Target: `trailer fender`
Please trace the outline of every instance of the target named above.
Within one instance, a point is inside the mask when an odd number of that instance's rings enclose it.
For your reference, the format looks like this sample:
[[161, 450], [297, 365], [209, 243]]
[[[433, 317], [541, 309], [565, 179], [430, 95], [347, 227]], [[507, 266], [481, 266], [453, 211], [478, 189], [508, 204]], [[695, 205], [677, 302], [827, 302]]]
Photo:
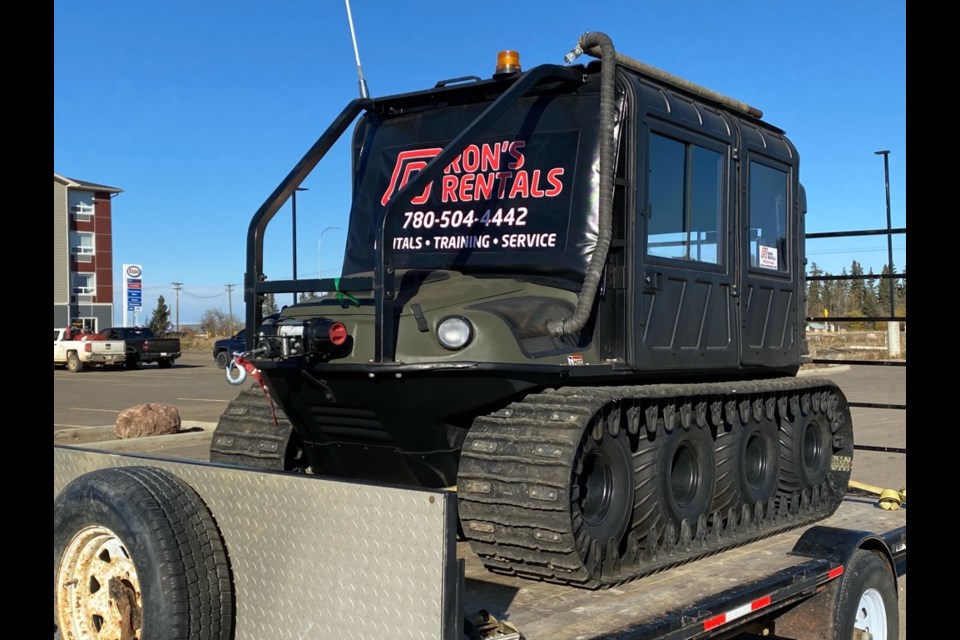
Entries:
[[224, 543], [212, 515], [198, 495], [188, 484], [165, 470], [137, 466], [96, 470], [78, 477], [68, 484], [54, 500], [54, 626], [63, 640], [73, 640], [103, 634], [118, 638], [142, 638], [159, 637], [181, 640], [228, 640], [232, 635], [235, 622], [232, 577]]
[[892, 572], [896, 566], [894, 558], [887, 544], [874, 533], [859, 530], [838, 528], [820, 525], [816, 525], [811, 527], [802, 534], [792, 550], [793, 554], [812, 558], [827, 559], [839, 565], [846, 566], [858, 549], [866, 549], [880, 554], [889, 563]]
[[774, 622], [774, 631], [777, 636], [800, 637], [812, 640], [897, 640], [899, 635], [899, 618], [896, 563], [886, 543], [874, 534], [862, 531], [838, 529], [830, 527], [814, 526], [804, 533], [798, 541], [792, 553], [799, 555], [829, 560], [836, 567], [830, 571], [838, 577], [830, 581], [818, 593], [776, 618]]

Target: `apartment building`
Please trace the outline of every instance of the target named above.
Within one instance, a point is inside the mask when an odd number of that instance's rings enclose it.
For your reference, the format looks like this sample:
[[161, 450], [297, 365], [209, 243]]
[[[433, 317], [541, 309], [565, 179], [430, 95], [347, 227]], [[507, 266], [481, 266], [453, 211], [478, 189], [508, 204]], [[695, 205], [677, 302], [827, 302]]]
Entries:
[[114, 316], [113, 291], [114, 283], [112, 241], [112, 198], [123, 191], [118, 188], [70, 178], [54, 173], [54, 284], [54, 328], [67, 326], [72, 323], [78, 323], [93, 331], [112, 325]]

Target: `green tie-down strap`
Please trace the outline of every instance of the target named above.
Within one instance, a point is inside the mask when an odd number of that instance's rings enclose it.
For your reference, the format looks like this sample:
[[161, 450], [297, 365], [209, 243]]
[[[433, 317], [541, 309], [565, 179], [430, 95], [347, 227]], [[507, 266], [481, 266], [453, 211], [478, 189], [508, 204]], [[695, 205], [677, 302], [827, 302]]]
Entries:
[[359, 301], [349, 293], [344, 291], [340, 291], [339, 284], [340, 278], [334, 278], [334, 286], [336, 293], [336, 299], [342, 303], [346, 300], [351, 303], [356, 304], [359, 308], [360, 304]]

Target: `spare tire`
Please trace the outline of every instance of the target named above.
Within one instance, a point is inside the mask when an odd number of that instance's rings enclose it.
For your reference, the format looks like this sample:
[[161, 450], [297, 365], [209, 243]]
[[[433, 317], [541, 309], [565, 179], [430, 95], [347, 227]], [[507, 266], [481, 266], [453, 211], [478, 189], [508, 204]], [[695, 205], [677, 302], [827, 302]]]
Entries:
[[182, 480], [164, 470], [148, 467], [128, 467], [99, 470], [80, 476], [67, 485], [54, 501], [54, 625], [63, 640], [96, 637], [133, 638], [160, 638], [172, 640], [227, 640], [233, 636], [235, 611], [231, 573], [225, 546], [212, 514], [196, 492]]

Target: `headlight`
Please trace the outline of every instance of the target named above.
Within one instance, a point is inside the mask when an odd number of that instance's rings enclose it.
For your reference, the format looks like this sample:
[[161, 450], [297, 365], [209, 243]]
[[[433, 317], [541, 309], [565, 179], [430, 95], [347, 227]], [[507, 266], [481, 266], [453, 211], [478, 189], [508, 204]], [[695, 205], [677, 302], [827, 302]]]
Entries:
[[457, 350], [462, 348], [468, 344], [472, 338], [473, 329], [469, 321], [465, 318], [458, 316], [451, 316], [442, 320], [437, 327], [437, 337], [442, 346], [451, 350]]

